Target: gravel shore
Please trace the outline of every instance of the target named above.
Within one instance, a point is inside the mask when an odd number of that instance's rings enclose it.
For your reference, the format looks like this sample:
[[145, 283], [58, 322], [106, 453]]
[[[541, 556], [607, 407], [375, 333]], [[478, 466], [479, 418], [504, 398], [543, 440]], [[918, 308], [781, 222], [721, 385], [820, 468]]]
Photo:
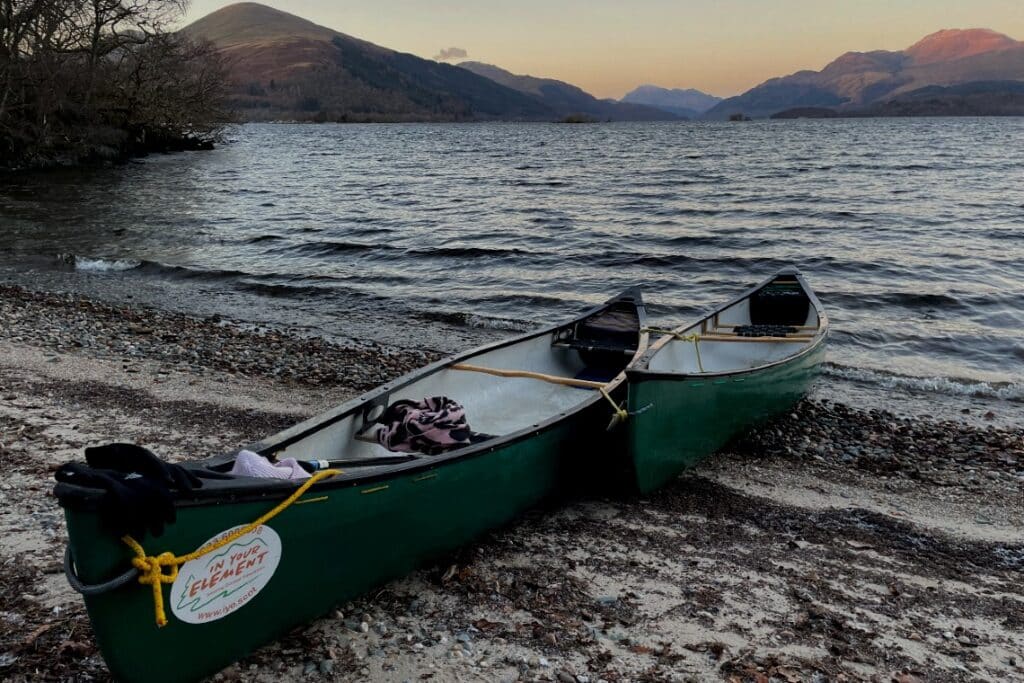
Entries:
[[[247, 657], [215, 677], [222, 681], [372, 680], [725, 681], [1006, 681], [1024, 676], [1024, 430], [912, 417], [825, 401], [808, 401], [772, 424], [762, 426], [649, 498], [558, 500], [437, 564], [395, 581]], [[89, 445], [118, 439], [139, 442], [174, 460], [238, 448], [433, 359], [435, 355], [364, 344], [342, 346], [290, 332], [0, 286], [0, 554], [0, 679], [13, 680], [108, 680], [80, 600], [66, 585], [59, 562], [66, 538], [62, 514], [50, 494], [53, 470]]]

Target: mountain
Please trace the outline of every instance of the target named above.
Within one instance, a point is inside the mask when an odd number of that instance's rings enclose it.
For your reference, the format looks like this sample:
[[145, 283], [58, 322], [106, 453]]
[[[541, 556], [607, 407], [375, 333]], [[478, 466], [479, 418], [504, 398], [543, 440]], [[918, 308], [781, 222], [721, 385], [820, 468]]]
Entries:
[[725, 119], [738, 112], [756, 118], [795, 108], [815, 108], [862, 109], [929, 86], [951, 86], [974, 82], [1024, 81], [1024, 43], [988, 29], [940, 30], [903, 51], [847, 52], [819, 71], [801, 71], [785, 77], [771, 79], [739, 96], [724, 100], [704, 114], [704, 118]]
[[627, 103], [641, 104], [657, 108], [687, 118], [697, 118], [720, 102], [722, 98], [716, 97], [695, 89], [667, 89], [652, 85], [641, 85], [624, 96], [620, 101]]
[[232, 104], [244, 120], [262, 120], [286, 118], [357, 121], [391, 121], [507, 119], [552, 120], [560, 115], [543, 101], [458, 67], [397, 52], [318, 25], [291, 14], [255, 3], [239, 3], [220, 9], [182, 29], [190, 37], [213, 41], [228, 63], [232, 85]]
[[864, 108], [839, 110], [824, 108], [798, 108], [790, 109], [771, 115], [773, 119], [855, 117], [988, 116], [1024, 116], [1024, 81], [980, 81], [952, 86], [930, 86], [904, 93], [890, 99], [874, 103]]
[[645, 106], [641, 104], [623, 103], [598, 99], [577, 87], [561, 81], [524, 75], [517, 75], [493, 65], [472, 61], [466, 61], [459, 64], [460, 67], [510, 88], [537, 98], [547, 106], [565, 116], [582, 116], [602, 120], [634, 121], [653, 120], [673, 120], [679, 117], [675, 114], [658, 108]]
[[908, 92], [890, 100], [873, 104], [861, 113], [872, 116], [1024, 116], [1024, 81], [980, 81], [952, 86], [931, 86]]

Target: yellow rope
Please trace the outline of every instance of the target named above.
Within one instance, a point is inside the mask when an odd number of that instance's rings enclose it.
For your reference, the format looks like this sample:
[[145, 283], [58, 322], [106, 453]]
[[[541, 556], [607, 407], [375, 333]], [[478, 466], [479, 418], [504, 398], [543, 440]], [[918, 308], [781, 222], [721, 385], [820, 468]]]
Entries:
[[609, 430], [618, 424], [625, 421], [629, 416], [628, 411], [623, 407], [615, 403], [615, 402], [604, 388], [600, 388], [599, 390], [602, 396], [604, 396], [613, 408], [614, 414], [611, 421], [608, 426]]
[[695, 351], [697, 364], [700, 372], [705, 372], [702, 362], [700, 353], [699, 342], [701, 338], [700, 334], [696, 333], [685, 335], [673, 330], [654, 328], [643, 328], [641, 332], [669, 335], [681, 341], [688, 341], [693, 342]]
[[[159, 627], [165, 626], [167, 622], [164, 606], [162, 584], [174, 582], [177, 577], [179, 566], [223, 547], [254, 530], [286, 509], [302, 496], [309, 488], [322, 479], [343, 473], [340, 469], [330, 469], [316, 472], [285, 500], [251, 523], [233, 532], [215, 543], [182, 556], [176, 556], [168, 551], [156, 556], [148, 556], [142, 546], [128, 534], [120, 539], [136, 553], [131, 563], [140, 571], [139, 584], [152, 586], [156, 622]], [[163, 572], [164, 567], [170, 568], [168, 573]]]

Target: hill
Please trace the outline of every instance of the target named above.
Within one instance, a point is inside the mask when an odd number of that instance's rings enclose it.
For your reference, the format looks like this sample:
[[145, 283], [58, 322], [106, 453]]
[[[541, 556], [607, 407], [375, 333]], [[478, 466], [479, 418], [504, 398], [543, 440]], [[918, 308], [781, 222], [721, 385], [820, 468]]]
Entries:
[[291, 14], [255, 3], [238, 3], [214, 12], [182, 29], [187, 35], [212, 41], [228, 63], [232, 85], [231, 104], [246, 121], [288, 118], [351, 121], [379, 121], [513, 119], [552, 120], [559, 115], [540, 100], [458, 67], [400, 53], [318, 25]]
[[667, 89], [652, 85], [641, 85], [623, 97], [620, 101], [626, 103], [640, 104], [657, 108], [687, 118], [697, 118], [720, 102], [722, 98], [716, 97], [695, 89]]
[[629, 121], [634, 120], [673, 120], [679, 118], [677, 114], [640, 104], [624, 103], [598, 99], [576, 86], [554, 79], [515, 74], [496, 66], [479, 62], [467, 61], [458, 64], [462, 68], [528, 95], [538, 98], [543, 103], [563, 116], [581, 116], [601, 120]]
[[872, 105], [930, 86], [951, 86], [975, 82], [1012, 81], [1024, 80], [1024, 43], [987, 29], [940, 31], [925, 38], [903, 51], [849, 52], [836, 59], [820, 71], [801, 71], [785, 77], [771, 79], [739, 96], [724, 100], [706, 113], [704, 118], [725, 119], [736, 112], [757, 118], [794, 108], [825, 108], [863, 110]]
[[1024, 116], [1024, 82], [1010, 81], [987, 82], [983, 81], [950, 86], [927, 86], [859, 109], [799, 108], [788, 109], [771, 115], [771, 119], [860, 117], [945, 117], [968, 116]]

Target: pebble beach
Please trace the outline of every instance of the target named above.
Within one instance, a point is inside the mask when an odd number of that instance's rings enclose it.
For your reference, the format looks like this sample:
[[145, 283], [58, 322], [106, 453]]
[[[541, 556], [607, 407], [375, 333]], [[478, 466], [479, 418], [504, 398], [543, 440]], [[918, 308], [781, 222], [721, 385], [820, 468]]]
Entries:
[[[648, 496], [558, 499], [438, 563], [388, 584], [261, 649], [215, 676], [216, 681], [564, 681], [888, 682], [1014, 680], [1024, 677], [1024, 427], [964, 397], [959, 420], [812, 398], [771, 424], [761, 425], [658, 493]], [[137, 442], [174, 461], [237, 449], [439, 357], [438, 353], [365, 342], [341, 343], [291, 330], [12, 286], [0, 286], [0, 545], [0, 679], [14, 681], [109, 679], [80, 599], [67, 585], [60, 562], [66, 541], [63, 516], [51, 493], [55, 467], [81, 457], [83, 447], [114, 441]]]

